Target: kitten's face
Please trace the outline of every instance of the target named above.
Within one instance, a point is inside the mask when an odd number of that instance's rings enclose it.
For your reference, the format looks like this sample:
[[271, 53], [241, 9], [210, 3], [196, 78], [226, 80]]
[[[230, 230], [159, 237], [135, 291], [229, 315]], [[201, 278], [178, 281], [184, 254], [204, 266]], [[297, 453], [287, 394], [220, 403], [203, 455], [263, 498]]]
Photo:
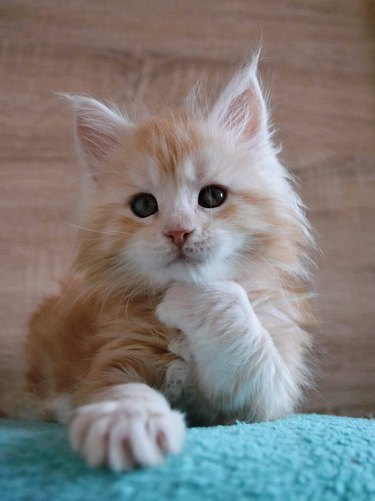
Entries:
[[[226, 136], [201, 123], [195, 122], [185, 116], [175, 116], [167, 119], [152, 120], [125, 135], [100, 181], [101, 202], [94, 204], [90, 226], [95, 225], [96, 258], [109, 263], [108, 273], [116, 276], [116, 282], [127, 281], [162, 287], [175, 280], [188, 281], [203, 281], [232, 278], [255, 252], [258, 244], [257, 235], [265, 226], [263, 204], [265, 178], [258, 171], [256, 159], [240, 148]], [[91, 238], [90, 245], [92, 250], [93, 242]]]
[[272, 266], [277, 262], [280, 269], [298, 273], [299, 261], [296, 257], [297, 241], [303, 242], [306, 234], [298, 200], [290, 188], [285, 171], [278, 161], [270, 140], [267, 109], [256, 74], [257, 58], [233, 78], [207, 116], [196, 118], [193, 112], [176, 112], [135, 126], [119, 113], [90, 98], [69, 96], [75, 111], [77, 140], [83, 163], [95, 181], [86, 223], [88, 229], [81, 237], [78, 264], [96, 284], [108, 288], [142, 289], [164, 287], [172, 281], [203, 281], [227, 279], [243, 282], [258, 273], [261, 283], [264, 272], [272, 274]]

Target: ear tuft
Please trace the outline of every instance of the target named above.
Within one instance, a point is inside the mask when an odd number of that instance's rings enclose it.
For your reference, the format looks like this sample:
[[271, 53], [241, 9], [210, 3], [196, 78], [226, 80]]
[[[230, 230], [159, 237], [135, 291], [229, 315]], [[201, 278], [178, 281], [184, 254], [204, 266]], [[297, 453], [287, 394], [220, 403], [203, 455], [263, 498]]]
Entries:
[[99, 170], [104, 159], [109, 153], [118, 143], [121, 136], [132, 124], [122, 115], [116, 110], [108, 107], [95, 99], [84, 96], [61, 93], [62, 94], [58, 94], [70, 103], [74, 112], [76, 138], [81, 155], [86, 166], [95, 172]]
[[265, 137], [269, 137], [268, 130], [268, 116], [266, 103], [262, 93], [261, 87], [258, 79], [257, 72], [260, 55], [260, 51], [254, 54], [250, 61], [230, 82], [224, 90], [213, 108], [211, 114], [211, 119], [221, 128], [231, 132], [238, 137], [244, 140], [249, 140], [261, 134]]

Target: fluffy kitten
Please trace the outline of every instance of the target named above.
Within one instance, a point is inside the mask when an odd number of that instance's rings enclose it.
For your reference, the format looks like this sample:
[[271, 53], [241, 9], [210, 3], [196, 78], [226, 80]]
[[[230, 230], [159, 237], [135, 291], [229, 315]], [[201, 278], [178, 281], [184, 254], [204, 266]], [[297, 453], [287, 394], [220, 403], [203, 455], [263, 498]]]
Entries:
[[185, 416], [189, 423], [206, 425], [244, 421], [272, 420], [286, 415], [294, 410], [307, 379], [305, 356], [310, 340], [304, 329], [309, 317], [306, 302], [307, 252], [312, 242], [300, 200], [291, 186], [289, 175], [279, 161], [271, 139], [266, 106], [257, 77], [257, 57], [232, 79], [208, 115], [190, 110], [175, 110], [133, 125], [127, 117], [90, 98], [69, 96], [75, 115], [77, 143], [89, 180], [84, 199], [84, 222], [79, 236], [78, 253], [72, 274], [63, 281], [61, 294], [47, 298], [32, 318], [26, 346], [28, 368], [26, 386], [43, 418], [52, 417], [69, 423], [72, 447], [92, 465], [106, 464], [115, 471], [160, 464], [165, 454], [180, 452], [185, 437]]

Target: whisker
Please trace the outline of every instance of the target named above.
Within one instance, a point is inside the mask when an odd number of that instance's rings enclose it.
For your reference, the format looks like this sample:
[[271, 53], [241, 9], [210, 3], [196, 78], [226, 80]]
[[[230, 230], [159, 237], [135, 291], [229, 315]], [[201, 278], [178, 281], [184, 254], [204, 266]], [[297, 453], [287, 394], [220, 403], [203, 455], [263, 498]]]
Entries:
[[97, 230], [79, 225], [72, 223], [65, 223], [68, 225], [74, 228], [83, 230], [109, 236], [117, 235], [126, 236], [132, 235], [132, 233], [126, 232], [121, 231], [121, 232], [111, 230], [109, 231], [103, 231]]

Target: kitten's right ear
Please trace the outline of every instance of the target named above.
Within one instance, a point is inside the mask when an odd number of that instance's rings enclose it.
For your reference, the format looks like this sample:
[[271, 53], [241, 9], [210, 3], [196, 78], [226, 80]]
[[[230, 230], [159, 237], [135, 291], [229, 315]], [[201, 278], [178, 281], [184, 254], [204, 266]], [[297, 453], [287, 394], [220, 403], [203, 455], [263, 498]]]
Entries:
[[116, 146], [123, 135], [132, 125], [127, 119], [116, 110], [111, 109], [98, 101], [92, 98], [67, 94], [59, 94], [71, 104], [74, 112], [76, 137], [80, 153], [84, 164], [91, 170], [93, 175], [99, 172], [105, 158]]
[[262, 92], [257, 73], [258, 62], [260, 57], [260, 51], [254, 54], [250, 61], [229, 83], [222, 93], [211, 112], [211, 118], [217, 126], [225, 130], [231, 132], [238, 137], [245, 141], [250, 141], [268, 140], [270, 133], [269, 134], [268, 114], [266, 100]]

